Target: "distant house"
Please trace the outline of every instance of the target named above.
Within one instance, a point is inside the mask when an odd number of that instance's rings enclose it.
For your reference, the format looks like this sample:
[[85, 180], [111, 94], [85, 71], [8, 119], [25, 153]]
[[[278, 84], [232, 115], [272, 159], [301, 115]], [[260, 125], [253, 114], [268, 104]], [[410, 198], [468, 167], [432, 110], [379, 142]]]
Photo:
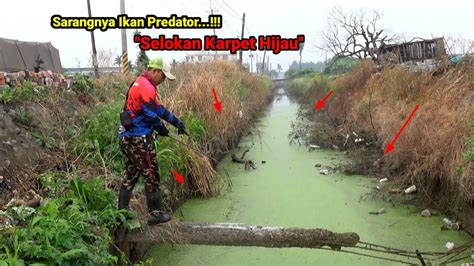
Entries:
[[392, 61], [398, 61], [398, 63], [402, 63], [410, 61], [420, 61], [433, 59], [442, 57], [446, 54], [444, 38], [440, 37], [442, 38], [437, 38], [428, 40], [424, 40], [414, 41], [397, 44], [382, 45], [380, 49], [382, 56], [388, 57]]
[[223, 53], [207, 52], [201, 52], [199, 53], [198, 53], [186, 55], [186, 62], [196, 63], [203, 62], [211, 61], [215, 59], [227, 60], [232, 61], [238, 61], [238, 57], [237, 54]]

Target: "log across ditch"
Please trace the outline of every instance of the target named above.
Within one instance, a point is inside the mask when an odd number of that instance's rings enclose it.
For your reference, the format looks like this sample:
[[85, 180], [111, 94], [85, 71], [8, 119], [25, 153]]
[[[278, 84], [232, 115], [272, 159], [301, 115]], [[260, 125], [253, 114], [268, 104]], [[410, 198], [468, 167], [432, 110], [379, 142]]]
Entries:
[[141, 229], [137, 229], [130, 232], [123, 233], [120, 241], [129, 243], [178, 244], [208, 245], [229, 246], [249, 246], [275, 248], [287, 248], [291, 247], [308, 248], [319, 248], [325, 246], [335, 249], [354, 246], [359, 242], [359, 238], [358, 234], [352, 232], [342, 233], [337, 233], [324, 229], [314, 229], [271, 227], [230, 223], [203, 223], [183, 222], [174, 220], [168, 223], [160, 225], [150, 226], [143, 225]]

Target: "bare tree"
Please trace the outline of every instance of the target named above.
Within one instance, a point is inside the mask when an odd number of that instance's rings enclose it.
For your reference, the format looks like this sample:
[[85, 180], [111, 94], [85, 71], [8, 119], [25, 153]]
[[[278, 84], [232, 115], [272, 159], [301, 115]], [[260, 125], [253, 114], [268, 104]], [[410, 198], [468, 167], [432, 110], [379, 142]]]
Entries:
[[326, 29], [321, 32], [321, 43], [314, 45], [319, 49], [333, 54], [337, 57], [346, 57], [371, 58], [374, 62], [379, 63], [380, 56], [384, 49], [384, 45], [394, 42], [394, 36], [390, 35], [382, 28], [378, 24], [382, 16], [380, 12], [373, 10], [369, 14], [363, 10], [346, 13], [339, 7], [333, 7], [328, 15], [328, 24]]
[[474, 53], [474, 41], [469, 39], [464, 38], [461, 36], [445, 36], [445, 43], [448, 55], [449, 54], [470, 54]]
[[[97, 64], [99, 68], [110, 67], [114, 65], [114, 60], [113, 55], [114, 57], [115, 52], [113, 49], [99, 48], [96, 56]], [[89, 64], [93, 66], [93, 56], [91, 52], [91, 55], [89, 59]]]

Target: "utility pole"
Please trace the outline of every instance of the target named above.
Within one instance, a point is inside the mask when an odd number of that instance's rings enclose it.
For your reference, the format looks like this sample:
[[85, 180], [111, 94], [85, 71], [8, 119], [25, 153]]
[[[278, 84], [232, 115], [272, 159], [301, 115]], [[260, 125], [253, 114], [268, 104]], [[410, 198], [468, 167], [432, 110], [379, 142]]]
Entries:
[[259, 56], [257, 52], [256, 57], [256, 72], [258, 75], [259, 71], [258, 66], [259, 60]]
[[264, 50], [264, 52], [262, 64], [262, 74], [265, 74], [265, 64], [266, 50]]
[[302, 53], [300, 49], [300, 58], [299, 62], [300, 70], [302, 70]]
[[[241, 39], [245, 38], [244, 37], [244, 33], [245, 21], [245, 13], [243, 13], [242, 24], [242, 28]], [[243, 55], [243, 50], [240, 50], [240, 54], [239, 59], [240, 65], [242, 65]]]
[[[129, 72], [129, 62], [128, 57], [127, 44], [126, 29], [122, 27], [121, 32], [122, 52], [122, 59], [121, 57], [122, 63], [122, 73], [124, 74], [128, 74]], [[120, 0], [120, 12], [121, 14], [125, 14], [125, 0]]]
[[[212, 0], [209, 0], [210, 4], [210, 11], [211, 15], [215, 14], [213, 13], [214, 11], [212, 7]], [[213, 33], [214, 37], [216, 35], [215, 28], [213, 28]], [[217, 57], [217, 51], [216, 49], [214, 58], [216, 59]], [[214, 10], [217, 11], [219, 10]]]
[[[97, 53], [95, 43], [94, 31], [91, 31], [90, 34], [91, 34], [92, 52], [92, 62], [94, 69], [95, 77], [97, 78], [99, 77], [99, 73], [97, 57]], [[91, 9], [90, 0], [87, 0], [88, 13], [89, 17], [92, 17], [91, 13]]]
[[302, 52], [304, 47], [304, 43], [300, 43], [299, 52], [300, 62], [299, 60], [300, 70], [302, 70]]
[[250, 73], [254, 72], [253, 71], [253, 54], [249, 54], [250, 62]]
[[269, 67], [271, 67], [271, 65], [269, 59], [269, 54], [267, 57], [267, 63], [266, 64], [267, 68], [266, 66], [267, 72], [268, 75], [270, 71]]

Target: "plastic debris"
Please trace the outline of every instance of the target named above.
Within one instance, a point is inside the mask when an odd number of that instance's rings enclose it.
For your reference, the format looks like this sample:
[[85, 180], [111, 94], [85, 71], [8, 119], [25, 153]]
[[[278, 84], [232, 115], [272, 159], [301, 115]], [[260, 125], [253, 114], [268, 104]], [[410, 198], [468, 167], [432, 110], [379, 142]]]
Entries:
[[333, 168], [328, 166], [323, 166], [320, 170], [320, 172], [319, 170], [320, 174], [327, 175], [336, 171], [337, 170]]
[[404, 190], [405, 194], [411, 194], [416, 192], [417, 190], [416, 186], [414, 185], [411, 186]]
[[243, 114], [242, 110], [239, 110], [238, 115], [239, 113], [239, 118], [242, 119], [243, 118]]
[[329, 174], [329, 170], [327, 169], [321, 169], [319, 172], [320, 174], [327, 175]]
[[309, 151], [315, 150], [316, 149], [320, 149], [320, 146], [312, 144], [310, 144], [309, 147]]
[[445, 246], [448, 250], [448, 251], [453, 249], [455, 245], [454, 244], [453, 242], [447, 242], [445, 245]]
[[388, 182], [388, 178], [382, 178], [384, 179], [381, 179], [380, 178], [379, 183], [383, 183]]
[[442, 230], [460, 230], [461, 226], [461, 223], [459, 222], [455, 222], [447, 218], [443, 218], [443, 225], [441, 227]]
[[387, 212], [386, 211], [385, 208], [382, 208], [376, 211], [373, 211], [369, 212], [369, 214], [376, 215], [382, 214]]

